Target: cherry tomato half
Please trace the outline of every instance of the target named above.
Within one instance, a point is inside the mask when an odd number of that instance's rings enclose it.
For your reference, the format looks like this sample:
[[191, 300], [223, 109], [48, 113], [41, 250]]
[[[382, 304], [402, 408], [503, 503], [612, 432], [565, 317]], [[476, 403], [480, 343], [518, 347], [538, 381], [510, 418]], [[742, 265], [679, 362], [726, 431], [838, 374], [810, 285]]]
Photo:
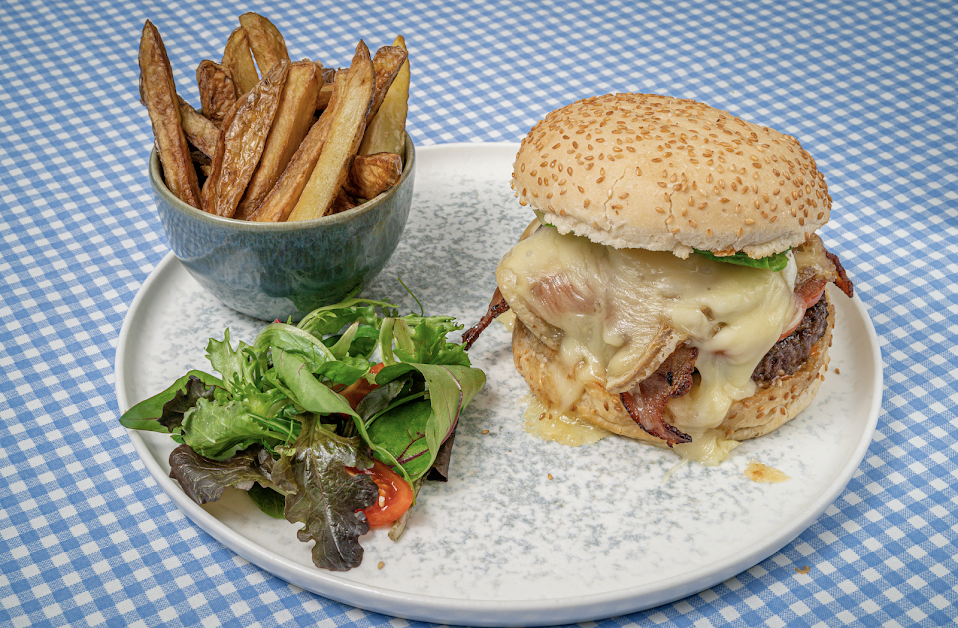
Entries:
[[[375, 384], [371, 384], [363, 377], [351, 385], [340, 391], [340, 395], [342, 395], [350, 405], [351, 408], [355, 409], [361, 400], [370, 392], [379, 387]], [[385, 366], [382, 362], [371, 367], [370, 372], [374, 374], [378, 373]]]
[[393, 523], [403, 515], [411, 505], [413, 500], [413, 492], [411, 486], [388, 466], [376, 459], [372, 468], [361, 471], [357, 469], [346, 467], [351, 474], [360, 474], [369, 475], [376, 484], [379, 490], [378, 502], [365, 509], [364, 512], [371, 527], [381, 526]]

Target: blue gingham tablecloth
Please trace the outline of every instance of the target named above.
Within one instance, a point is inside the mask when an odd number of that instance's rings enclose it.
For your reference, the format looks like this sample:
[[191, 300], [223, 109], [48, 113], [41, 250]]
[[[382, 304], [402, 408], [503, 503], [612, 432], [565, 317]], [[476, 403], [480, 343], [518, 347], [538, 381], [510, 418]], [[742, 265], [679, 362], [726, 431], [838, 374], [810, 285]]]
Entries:
[[[415, 64], [408, 130], [418, 144], [517, 141], [548, 111], [582, 97], [616, 91], [646, 91], [697, 99], [798, 136], [825, 174], [836, 206], [822, 234], [849, 271], [878, 331], [885, 368], [884, 402], [875, 439], [847, 489], [804, 534], [760, 565], [695, 596], [632, 616], [599, 622], [603, 626], [941, 626], [955, 623], [958, 598], [956, 456], [958, 337], [958, 131], [958, 9], [952, 0], [904, 2], [596, 2], [579, 0], [530, 7], [518, 3], [263, 1], [252, 7], [240, 2], [8, 0], [0, 5], [0, 430], [0, 625], [150, 626], [155, 625], [407, 625], [411, 623], [344, 606], [289, 585], [231, 553], [196, 527], [155, 487], [118, 422], [112, 363], [121, 323], [138, 289], [168, 250], [149, 192], [145, 162], [152, 140], [148, 117], [137, 96], [137, 46], [144, 19], [155, 23], [165, 39], [179, 86], [195, 85], [193, 71], [200, 58], [218, 58], [239, 14], [252, 8], [276, 21], [296, 56], [318, 56], [328, 65], [346, 65], [358, 38], [379, 46], [403, 33]], [[810, 575], [796, 574], [795, 565], [811, 565]]]

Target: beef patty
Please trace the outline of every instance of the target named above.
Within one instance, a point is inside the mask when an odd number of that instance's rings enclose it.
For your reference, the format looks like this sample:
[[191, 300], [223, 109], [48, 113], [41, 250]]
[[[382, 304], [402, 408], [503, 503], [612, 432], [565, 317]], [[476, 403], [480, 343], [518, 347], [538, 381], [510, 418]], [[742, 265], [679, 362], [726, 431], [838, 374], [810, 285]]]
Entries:
[[826, 297], [823, 295], [816, 304], [807, 309], [801, 323], [791, 335], [777, 342], [756, 367], [751, 377], [757, 384], [794, 373], [808, 359], [811, 349], [825, 333], [827, 326], [827, 318], [828, 314]]

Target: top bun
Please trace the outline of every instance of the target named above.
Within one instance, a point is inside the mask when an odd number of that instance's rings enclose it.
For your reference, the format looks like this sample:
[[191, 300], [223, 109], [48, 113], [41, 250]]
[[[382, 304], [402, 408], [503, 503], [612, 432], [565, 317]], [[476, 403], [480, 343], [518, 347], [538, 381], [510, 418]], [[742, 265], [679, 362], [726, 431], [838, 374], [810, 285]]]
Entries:
[[565, 233], [571, 232], [612, 247], [670, 251], [684, 259], [696, 248], [727, 256], [739, 251], [759, 259], [802, 243], [829, 219], [831, 201], [824, 179], [815, 162], [795, 138], [749, 122], [696, 101], [654, 95], [626, 93], [592, 97], [558, 109], [536, 124], [523, 140], [514, 165], [513, 186], [522, 205], [529, 204], [543, 213], [546, 221]]

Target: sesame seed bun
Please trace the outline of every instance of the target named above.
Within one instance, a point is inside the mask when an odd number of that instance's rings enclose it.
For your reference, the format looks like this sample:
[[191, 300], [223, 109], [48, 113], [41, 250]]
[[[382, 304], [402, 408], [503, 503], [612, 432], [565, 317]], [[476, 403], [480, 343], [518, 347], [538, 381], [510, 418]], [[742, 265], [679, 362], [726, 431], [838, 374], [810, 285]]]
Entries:
[[831, 200], [822, 174], [811, 157], [794, 138], [694, 101], [647, 94], [608, 94], [579, 101], [550, 113], [533, 128], [522, 143], [514, 164], [513, 185], [521, 204], [528, 204], [543, 213], [546, 221], [565, 233], [571, 232], [612, 247], [668, 251], [685, 258], [696, 248], [727, 256], [741, 250], [753, 258], [765, 257], [801, 243], [829, 219]]
[[[747, 399], [734, 402], [718, 429], [730, 439], [739, 441], [758, 437], [774, 431], [795, 417], [812, 402], [820, 386], [828, 365], [828, 355], [835, 318], [833, 305], [828, 303], [827, 327], [824, 334], [813, 346], [808, 359], [794, 373], [776, 379]], [[537, 399], [550, 409], [561, 407], [570, 387], [572, 375], [560, 367], [556, 352], [536, 337], [520, 320], [516, 320], [513, 329], [513, 355], [515, 365]], [[570, 413], [602, 429], [650, 444], [665, 447], [664, 441], [647, 433], [629, 416], [618, 394], [609, 393], [601, 384], [595, 382], [585, 385], [580, 396], [571, 405]], [[664, 416], [668, 423], [676, 421], [667, 407]]]

